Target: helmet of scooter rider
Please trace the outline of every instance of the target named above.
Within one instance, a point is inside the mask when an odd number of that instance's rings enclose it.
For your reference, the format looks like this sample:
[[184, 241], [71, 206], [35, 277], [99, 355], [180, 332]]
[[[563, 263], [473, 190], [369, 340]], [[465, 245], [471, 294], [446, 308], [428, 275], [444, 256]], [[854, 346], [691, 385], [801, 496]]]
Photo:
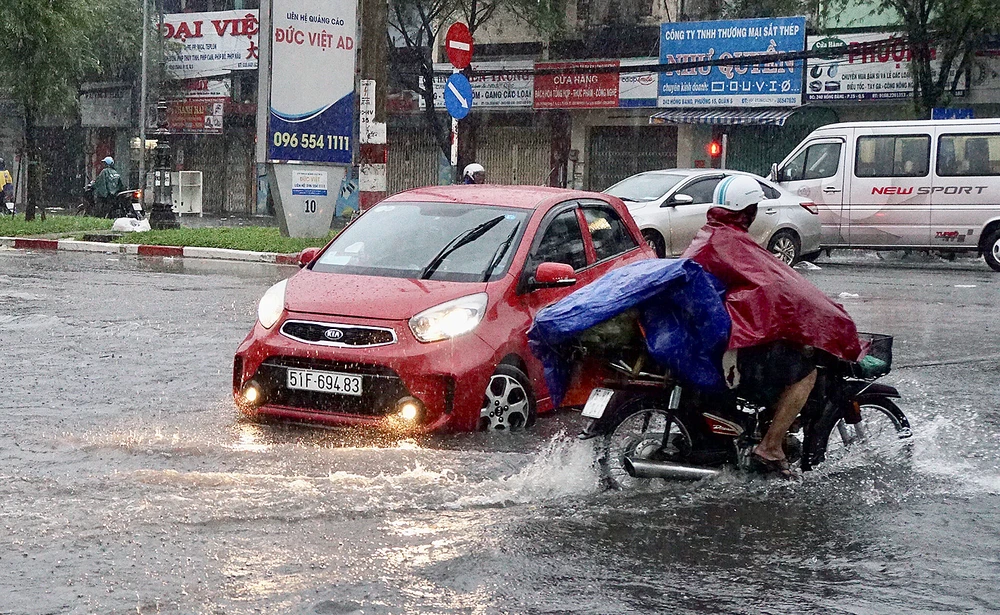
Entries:
[[111, 166], [114, 164], [114, 160], [112, 157], [108, 156], [109, 157], [105, 157], [102, 161], [106, 166]]
[[742, 211], [753, 205], [757, 204], [766, 198], [759, 183], [751, 177], [744, 175], [732, 175], [725, 178], [716, 186], [713, 197], [713, 205], [733, 211]]

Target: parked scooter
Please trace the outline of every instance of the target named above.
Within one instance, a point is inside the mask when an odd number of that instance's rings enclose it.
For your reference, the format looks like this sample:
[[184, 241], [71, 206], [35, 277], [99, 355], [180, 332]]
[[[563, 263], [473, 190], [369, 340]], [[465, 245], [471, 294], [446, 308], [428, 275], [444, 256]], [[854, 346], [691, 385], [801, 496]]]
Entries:
[[81, 202], [77, 208], [77, 215], [97, 216], [114, 219], [122, 217], [129, 217], [140, 220], [146, 216], [142, 204], [142, 189], [119, 191], [111, 201], [108, 211], [99, 211], [98, 203], [94, 194], [94, 182], [90, 182], [84, 187]]
[[[605, 347], [601, 351], [614, 375], [605, 381], [604, 386], [593, 390], [581, 414], [591, 421], [581, 435], [583, 439], [599, 438], [599, 462], [603, 477], [610, 487], [624, 487], [653, 478], [698, 480], [716, 474], [724, 464], [751, 469], [750, 453], [766, 432], [772, 417], [770, 411], [747, 400], [754, 397], [749, 390], [710, 392], [682, 386], [672, 373], [655, 365], [642, 349], [620, 348], [609, 354]], [[802, 470], [809, 470], [824, 460], [831, 434], [845, 446], [877, 438], [909, 438], [912, 434], [907, 418], [893, 401], [901, 396], [895, 388], [875, 381], [890, 371], [893, 338], [885, 335], [862, 334], [871, 344], [866, 368], [827, 355], [819, 363], [816, 385], [799, 418], [802, 440], [791, 434], [784, 444], [789, 461], [801, 460]]]

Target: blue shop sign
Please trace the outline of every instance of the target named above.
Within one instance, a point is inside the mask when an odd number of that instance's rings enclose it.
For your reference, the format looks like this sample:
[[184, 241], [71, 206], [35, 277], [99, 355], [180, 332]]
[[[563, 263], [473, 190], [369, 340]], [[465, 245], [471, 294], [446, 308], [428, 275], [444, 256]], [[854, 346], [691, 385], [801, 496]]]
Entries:
[[[658, 82], [658, 107], [724, 107], [797, 106], [801, 104], [804, 60], [787, 60], [748, 65], [705, 66], [694, 68], [661, 71]], [[667, 64], [698, 61], [718, 60], [770, 53], [802, 52], [805, 46], [805, 17], [800, 17], [737, 20], [661, 23], [660, 46], [660, 64]]]

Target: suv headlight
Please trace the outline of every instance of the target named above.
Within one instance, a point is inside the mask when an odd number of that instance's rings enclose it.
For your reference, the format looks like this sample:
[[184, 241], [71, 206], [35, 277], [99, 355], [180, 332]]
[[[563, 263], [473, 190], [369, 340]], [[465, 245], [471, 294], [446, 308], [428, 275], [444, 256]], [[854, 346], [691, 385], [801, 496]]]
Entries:
[[485, 293], [479, 293], [447, 302], [428, 309], [412, 317], [409, 321], [410, 328], [416, 338], [422, 342], [431, 342], [449, 339], [471, 332], [475, 329], [484, 317], [489, 296]]
[[268, 289], [260, 300], [258, 307], [258, 319], [262, 326], [269, 330], [279, 319], [284, 308], [285, 291], [287, 280], [282, 280]]

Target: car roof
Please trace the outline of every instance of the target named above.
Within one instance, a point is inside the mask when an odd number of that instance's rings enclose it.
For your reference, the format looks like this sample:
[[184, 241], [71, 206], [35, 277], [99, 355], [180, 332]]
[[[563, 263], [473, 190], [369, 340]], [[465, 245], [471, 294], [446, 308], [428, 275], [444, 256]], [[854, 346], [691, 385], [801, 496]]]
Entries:
[[403, 202], [407, 201], [456, 203], [478, 205], [506, 206], [527, 209], [533, 209], [575, 198], [597, 198], [605, 201], [609, 196], [602, 194], [558, 188], [536, 186], [483, 184], [479, 185], [460, 185], [430, 186], [413, 189], [393, 195], [382, 202]]
[[657, 174], [668, 175], [680, 175], [691, 176], [703, 174], [736, 174], [747, 175], [759, 179], [765, 180], [767, 179], [753, 173], [734, 169], [704, 168], [672, 168], [670, 169], [659, 169], [641, 172], [629, 177], [634, 177], [640, 175]]

